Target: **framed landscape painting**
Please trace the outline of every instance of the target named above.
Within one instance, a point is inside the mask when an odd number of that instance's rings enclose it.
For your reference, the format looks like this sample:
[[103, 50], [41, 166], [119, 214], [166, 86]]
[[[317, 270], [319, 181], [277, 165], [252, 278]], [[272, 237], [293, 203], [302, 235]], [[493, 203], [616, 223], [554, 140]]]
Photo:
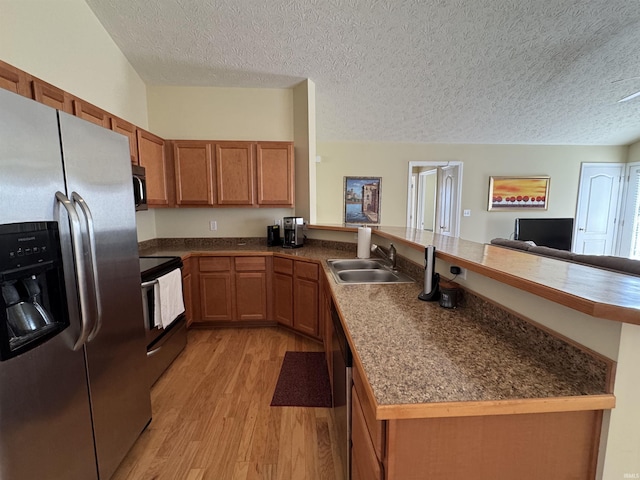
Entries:
[[380, 224], [380, 209], [381, 177], [344, 177], [344, 224]]
[[510, 211], [527, 209], [534, 210], [547, 210], [550, 179], [550, 176], [512, 177], [507, 177], [491, 176], [489, 183], [488, 211]]

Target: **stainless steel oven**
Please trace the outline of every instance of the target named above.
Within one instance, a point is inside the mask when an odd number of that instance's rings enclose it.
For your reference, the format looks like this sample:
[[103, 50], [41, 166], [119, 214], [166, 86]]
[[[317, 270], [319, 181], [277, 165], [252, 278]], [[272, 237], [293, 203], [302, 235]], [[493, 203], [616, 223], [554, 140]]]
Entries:
[[158, 279], [177, 269], [182, 269], [182, 260], [178, 257], [168, 257], [140, 257], [141, 281], [143, 313], [147, 343], [147, 366], [149, 381], [149, 385], [153, 385], [174, 360], [186, 346], [186, 321], [184, 312], [173, 319], [169, 325], [163, 328], [157, 326], [156, 316], [156, 300]]

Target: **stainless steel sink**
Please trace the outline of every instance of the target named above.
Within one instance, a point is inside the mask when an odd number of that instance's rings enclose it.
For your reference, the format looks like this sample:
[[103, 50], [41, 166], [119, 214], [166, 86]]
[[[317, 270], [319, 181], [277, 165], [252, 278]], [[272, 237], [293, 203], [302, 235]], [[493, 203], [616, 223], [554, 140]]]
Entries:
[[378, 259], [329, 259], [327, 262], [334, 278], [337, 283], [344, 284], [368, 284], [412, 283], [415, 281], [403, 273], [397, 271], [393, 271], [385, 265], [384, 260]]
[[329, 260], [327, 261], [329, 265], [332, 270], [338, 272], [344, 270], [378, 269], [383, 269], [385, 268], [384, 264], [382, 260], [370, 259], [338, 259], [336, 260]]

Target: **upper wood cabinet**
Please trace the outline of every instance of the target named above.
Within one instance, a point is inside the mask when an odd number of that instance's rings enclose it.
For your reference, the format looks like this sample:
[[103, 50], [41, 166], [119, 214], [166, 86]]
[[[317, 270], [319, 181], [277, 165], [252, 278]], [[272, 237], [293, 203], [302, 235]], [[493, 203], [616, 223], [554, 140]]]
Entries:
[[73, 115], [73, 100], [71, 95], [63, 90], [56, 87], [37, 78], [32, 79], [33, 98], [37, 101], [51, 107], [65, 112]]
[[226, 142], [215, 144], [216, 179], [217, 193], [217, 204], [222, 205], [252, 205], [254, 201], [254, 167], [253, 144], [246, 142]]
[[74, 115], [88, 121], [105, 128], [110, 128], [111, 124], [110, 119], [110, 115], [105, 111], [89, 103], [79, 99], [73, 99], [73, 111]]
[[264, 142], [256, 144], [257, 184], [257, 204], [263, 206], [294, 206], [294, 174], [293, 145], [289, 143]]
[[172, 149], [175, 173], [176, 201], [177, 206], [217, 206], [290, 207], [294, 206], [294, 177], [293, 144], [289, 142], [243, 142], [174, 140]]
[[129, 140], [131, 162], [136, 165], [139, 163], [138, 156], [137, 126], [117, 117], [111, 117], [111, 130], [121, 134], [127, 136]]
[[145, 167], [146, 171], [147, 194], [149, 207], [170, 206], [168, 183], [169, 175], [167, 159], [165, 153], [165, 144], [163, 139], [159, 137], [141, 129], [137, 129], [138, 159], [141, 166]]
[[173, 154], [175, 171], [176, 193], [176, 204], [180, 206], [193, 205], [198, 206], [215, 205], [215, 189], [214, 170], [212, 154], [212, 146], [208, 142], [196, 141], [178, 141], [173, 143]]
[[27, 73], [4, 62], [0, 61], [0, 88], [11, 91], [26, 97], [32, 98], [32, 95], [30, 87], [30, 78]]

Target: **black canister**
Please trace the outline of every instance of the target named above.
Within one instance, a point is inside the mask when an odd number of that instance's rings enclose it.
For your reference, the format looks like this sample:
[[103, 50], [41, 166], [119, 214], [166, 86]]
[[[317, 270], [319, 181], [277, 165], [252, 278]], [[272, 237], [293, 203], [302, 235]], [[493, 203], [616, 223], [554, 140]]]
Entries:
[[446, 281], [441, 281], [439, 285], [440, 292], [439, 305], [444, 308], [448, 308], [452, 309], [457, 307], [459, 297], [461, 290], [459, 284], [454, 282]]
[[267, 246], [271, 247], [272, 246], [280, 246], [282, 243], [280, 233], [280, 225], [269, 225], [267, 228]]

